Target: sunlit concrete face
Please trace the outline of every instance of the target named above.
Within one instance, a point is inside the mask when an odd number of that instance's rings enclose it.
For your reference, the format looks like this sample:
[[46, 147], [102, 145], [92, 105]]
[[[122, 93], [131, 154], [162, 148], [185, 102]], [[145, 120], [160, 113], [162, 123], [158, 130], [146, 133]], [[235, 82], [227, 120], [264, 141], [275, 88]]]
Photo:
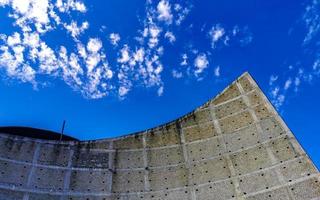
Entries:
[[175, 121], [138, 134], [112, 139], [87, 142], [57, 142], [12, 136], [2, 134], [0, 138], [0, 199], [11, 200], [21, 199], [26, 200], [134, 200], [148, 199], [153, 200], [229, 200], [233, 199], [248, 200], [311, 200], [320, 199], [320, 177], [318, 171], [285, 124], [275, 111], [249, 74], [246, 73], [228, 87], [218, 96], [193, 112]]

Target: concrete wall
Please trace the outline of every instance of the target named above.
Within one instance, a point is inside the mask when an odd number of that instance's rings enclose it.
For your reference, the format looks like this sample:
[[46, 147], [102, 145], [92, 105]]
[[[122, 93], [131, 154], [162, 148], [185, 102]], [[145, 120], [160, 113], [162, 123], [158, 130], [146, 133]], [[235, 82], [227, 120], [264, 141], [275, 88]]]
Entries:
[[249, 74], [245, 73], [214, 99], [187, 115], [173, 122], [144, 132], [115, 139], [84, 142], [56, 142], [19, 137], [0, 134], [0, 199], [11, 200], [15, 199], [24, 200], [135, 200], [145, 199], [158, 200], [164, 199], [171, 200], [227, 200], [231, 199], [246, 200], [315, 200], [320, 199], [320, 177], [318, 171], [282, 120], [277, 114], [271, 105]]

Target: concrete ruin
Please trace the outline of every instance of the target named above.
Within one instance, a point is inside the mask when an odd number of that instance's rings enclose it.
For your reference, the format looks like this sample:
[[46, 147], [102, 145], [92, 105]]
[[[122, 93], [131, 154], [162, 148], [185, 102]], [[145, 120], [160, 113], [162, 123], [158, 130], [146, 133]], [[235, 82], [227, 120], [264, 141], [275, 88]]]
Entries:
[[299, 144], [292, 133], [283, 121], [249, 74], [245, 73], [216, 97], [194, 111], [172, 122], [139, 133], [117, 138], [92, 141], [70, 141], [48, 140], [0, 133], [0, 200], [139, 200], [143, 199], [152, 200], [320, 200], [320, 177], [319, 172]]

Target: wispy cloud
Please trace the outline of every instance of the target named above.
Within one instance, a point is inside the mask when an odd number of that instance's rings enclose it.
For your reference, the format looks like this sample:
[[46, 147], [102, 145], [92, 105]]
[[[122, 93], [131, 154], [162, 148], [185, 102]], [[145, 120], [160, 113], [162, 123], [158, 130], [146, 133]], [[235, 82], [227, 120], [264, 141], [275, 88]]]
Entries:
[[231, 44], [229, 43], [237, 44], [243, 47], [248, 45], [252, 42], [253, 38], [252, 34], [247, 27], [240, 28], [240, 27], [236, 25], [233, 28], [229, 29], [225, 28], [222, 24], [216, 24], [211, 27], [211, 28], [208, 33], [209, 37], [211, 41], [211, 45], [212, 49], [213, 49], [217, 48], [220, 44], [220, 46], [228, 46]]
[[320, 35], [320, 1], [316, 0], [312, 0], [306, 7], [304, 13], [299, 21], [302, 21], [305, 27], [305, 33], [303, 37], [301, 46], [304, 51], [312, 47], [312, 51], [313, 60], [310, 66], [310, 61], [306, 62], [302, 59], [297, 62], [298, 64], [289, 65], [287, 69], [280, 74], [276, 75], [272, 75], [269, 82], [270, 88], [270, 92], [271, 99], [275, 106], [279, 108], [288, 100], [288, 96], [297, 95], [300, 90], [302, 84], [311, 84], [320, 77], [319, 69], [320, 59], [319, 57], [320, 53], [320, 49], [317, 45], [317, 39]]
[[212, 48], [215, 48], [217, 42], [221, 40], [225, 34], [225, 32], [224, 28], [220, 27], [222, 26], [218, 24], [216, 25], [214, 25], [211, 29], [209, 33], [209, 34], [211, 38], [211, 42]]
[[217, 66], [214, 70], [214, 74], [216, 77], [220, 77], [220, 66]]
[[[87, 98], [101, 98], [110, 94], [114, 94], [122, 99], [136, 87], [153, 88], [157, 95], [162, 96], [166, 89], [162, 74], [165, 70], [176, 79], [187, 78], [191, 77], [201, 81], [208, 70], [215, 73], [208, 73], [217, 78], [220, 77], [221, 66], [213, 65], [211, 56], [212, 52], [194, 46], [177, 53], [178, 57], [175, 65], [166, 66], [162, 59], [167, 50], [168, 42], [173, 48], [180, 40], [178, 32], [192, 10], [192, 4], [188, 1], [174, 2], [170, 0], [146, 1], [145, 11], [141, 16], [137, 16], [140, 23], [131, 37], [117, 33], [103, 25], [98, 32], [92, 31], [91, 22], [86, 17], [91, 8], [81, 0], [0, 0], [0, 7], [6, 7], [9, 11], [8, 15], [13, 21], [14, 32], [0, 35], [0, 68], [11, 78], [30, 83], [36, 88], [44, 78], [60, 79]], [[216, 23], [206, 30], [204, 39], [208, 39], [208, 35], [213, 48], [212, 50], [220, 45], [228, 46], [235, 41], [248, 44], [252, 41], [245, 38], [245, 28], [227, 27]], [[64, 40], [57, 40], [54, 44], [46, 39], [49, 33], [65, 34]], [[315, 70], [319, 70], [319, 66], [315, 65]], [[295, 84], [298, 80], [292, 79]], [[133, 42], [129, 38], [135, 38]], [[218, 66], [214, 68], [209, 66]]]
[[194, 65], [196, 69], [195, 72], [194, 72], [197, 77], [200, 74], [208, 67], [209, 63], [208, 59], [206, 54], [202, 53], [198, 54], [194, 61]]
[[173, 17], [171, 13], [171, 6], [169, 2], [170, 1], [165, 0], [161, 0], [158, 4], [157, 7], [158, 17], [157, 17], [160, 21], [164, 21], [169, 24], [172, 23], [172, 19]]
[[110, 41], [112, 45], [117, 46], [120, 40], [121, 39], [119, 34], [117, 33], [111, 33], [109, 36]]

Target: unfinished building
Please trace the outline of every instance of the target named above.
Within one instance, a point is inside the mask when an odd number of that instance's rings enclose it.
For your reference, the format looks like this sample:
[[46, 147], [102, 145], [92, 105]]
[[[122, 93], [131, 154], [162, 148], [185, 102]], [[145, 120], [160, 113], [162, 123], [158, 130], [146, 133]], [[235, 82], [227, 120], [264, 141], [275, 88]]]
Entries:
[[36, 134], [31, 137], [9, 134], [7, 130], [0, 134], [0, 200], [139, 200], [143, 199], [152, 200], [320, 200], [320, 176], [318, 171], [297, 141], [294, 136], [249, 74], [245, 73], [230, 85], [216, 97], [194, 111], [172, 122], [139, 133], [112, 139], [89, 141], [76, 141], [71, 139], [63, 141], [35, 138]]

